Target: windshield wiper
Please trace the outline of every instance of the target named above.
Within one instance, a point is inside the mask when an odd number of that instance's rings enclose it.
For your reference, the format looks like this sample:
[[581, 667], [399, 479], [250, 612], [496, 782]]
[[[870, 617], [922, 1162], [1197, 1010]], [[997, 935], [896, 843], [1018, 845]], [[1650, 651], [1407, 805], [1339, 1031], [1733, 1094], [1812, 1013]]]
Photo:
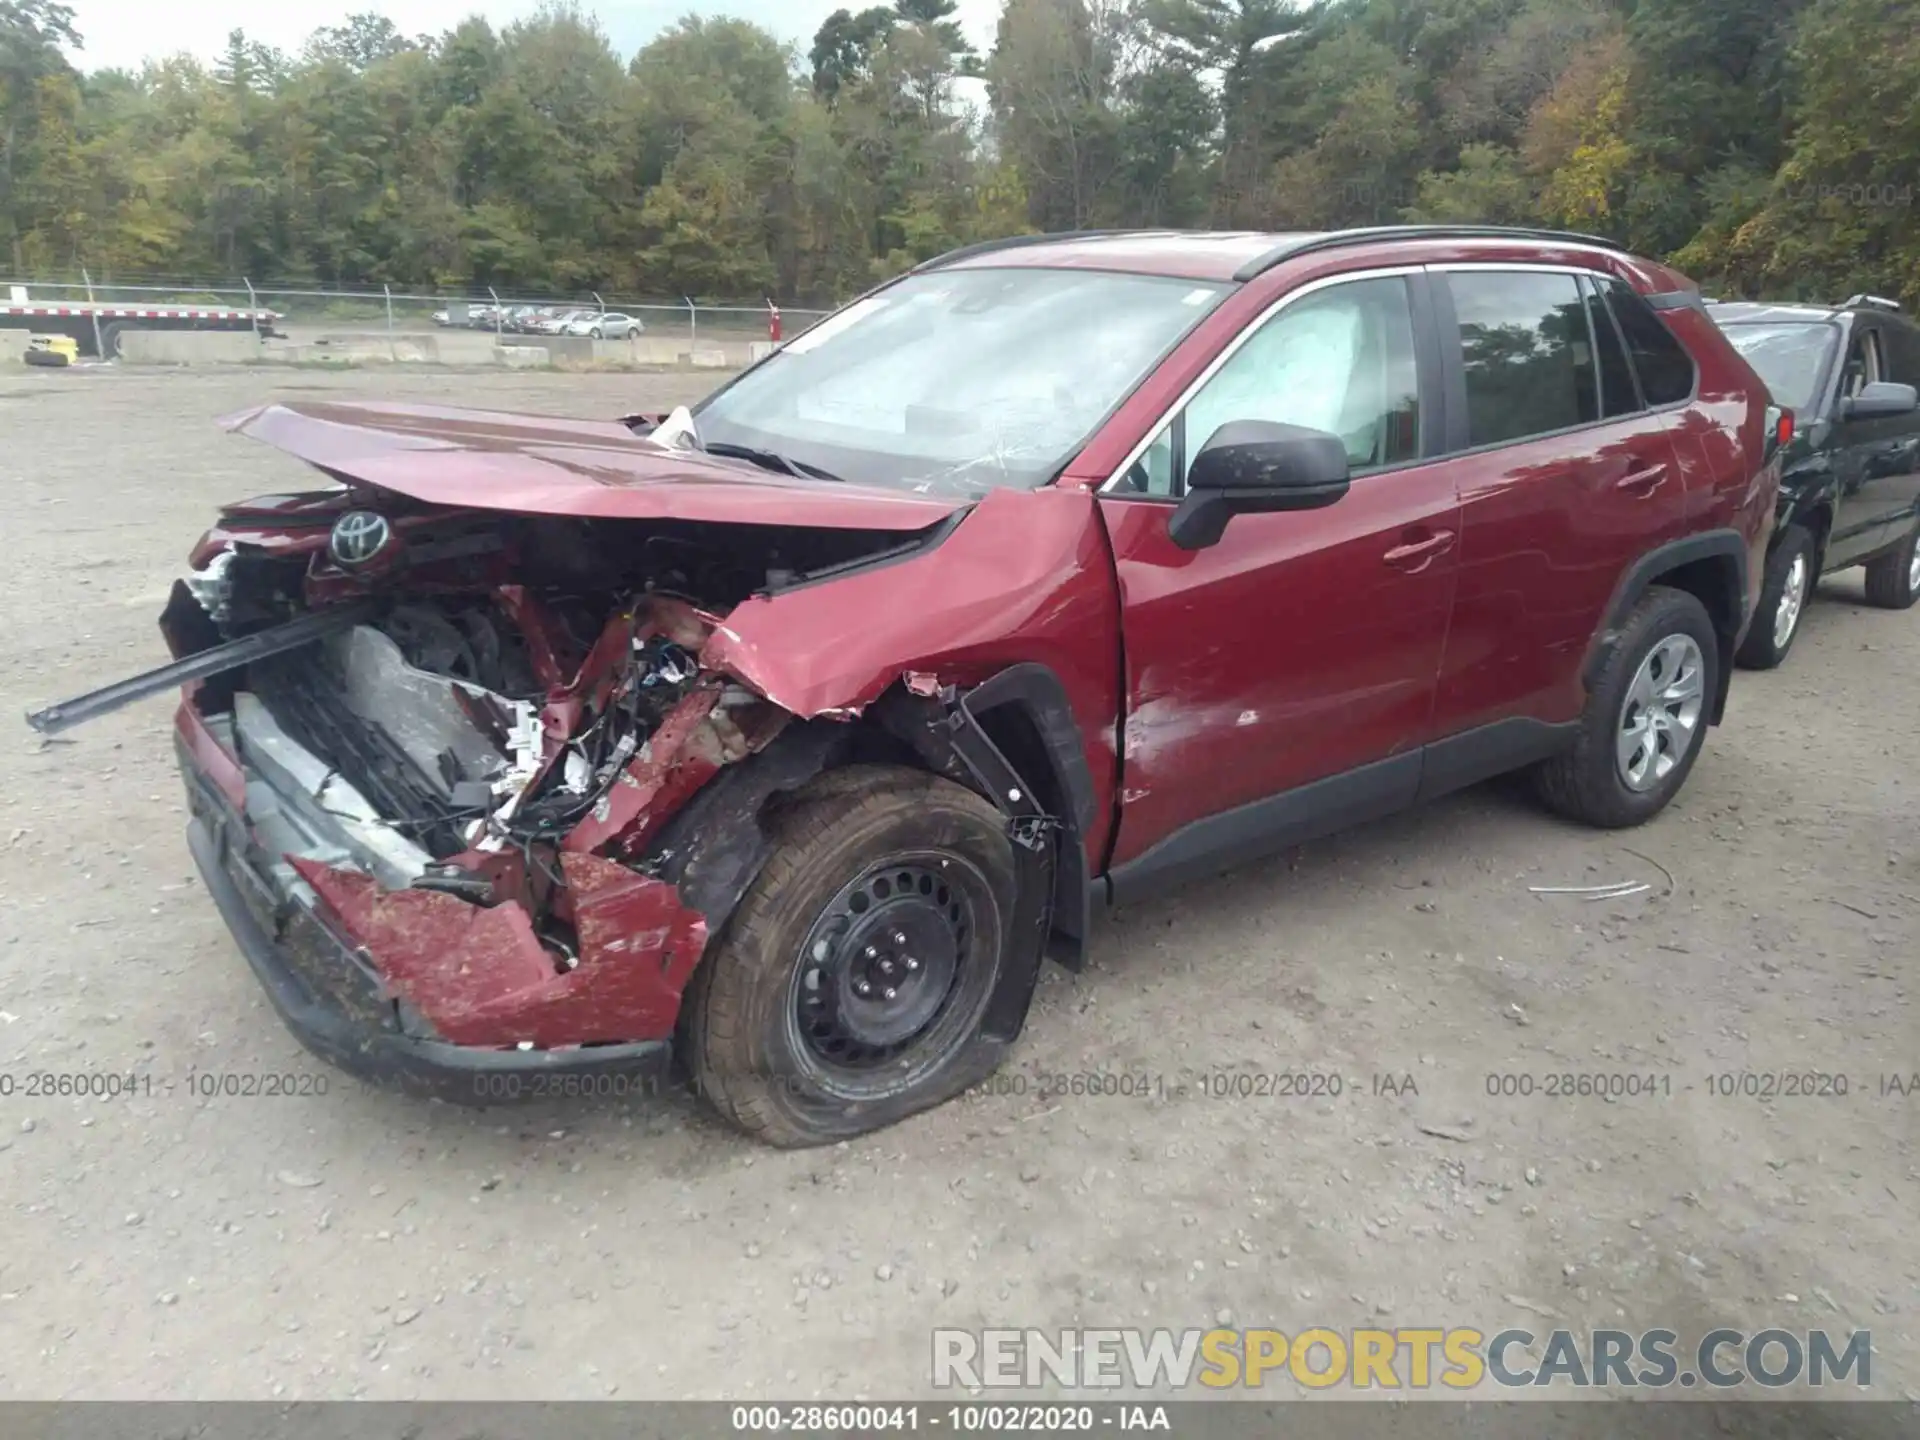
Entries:
[[705, 453], [717, 456], [744, 460], [776, 473], [782, 473], [801, 478], [842, 481], [843, 477], [817, 466], [769, 450], [723, 442], [714, 442], [701, 445]]

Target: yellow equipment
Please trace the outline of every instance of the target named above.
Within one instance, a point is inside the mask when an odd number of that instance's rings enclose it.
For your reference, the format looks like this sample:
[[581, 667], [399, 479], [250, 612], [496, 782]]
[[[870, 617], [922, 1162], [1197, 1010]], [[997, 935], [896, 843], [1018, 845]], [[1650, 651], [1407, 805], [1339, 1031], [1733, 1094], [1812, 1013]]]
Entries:
[[78, 355], [78, 342], [71, 337], [59, 335], [34, 335], [29, 338], [29, 346], [23, 357], [26, 364], [31, 366], [58, 367], [73, 365]]

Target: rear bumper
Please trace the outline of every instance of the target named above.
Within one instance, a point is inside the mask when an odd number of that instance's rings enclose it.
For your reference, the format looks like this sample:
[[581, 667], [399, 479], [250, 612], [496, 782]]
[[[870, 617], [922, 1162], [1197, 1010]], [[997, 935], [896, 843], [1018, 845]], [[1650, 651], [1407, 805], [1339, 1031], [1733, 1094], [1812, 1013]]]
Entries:
[[215, 784], [183, 753], [181, 759], [193, 816], [188, 828], [188, 844], [204, 881], [235, 940], [286, 1026], [313, 1054], [370, 1083], [466, 1105], [485, 1105], [574, 1094], [636, 1094], [653, 1090], [672, 1061], [668, 1040], [547, 1050], [498, 1049], [455, 1045], [410, 1034], [401, 1028], [401, 1010], [375, 971], [312, 907], [283, 894], [253, 866], [246, 851], [244, 822]]

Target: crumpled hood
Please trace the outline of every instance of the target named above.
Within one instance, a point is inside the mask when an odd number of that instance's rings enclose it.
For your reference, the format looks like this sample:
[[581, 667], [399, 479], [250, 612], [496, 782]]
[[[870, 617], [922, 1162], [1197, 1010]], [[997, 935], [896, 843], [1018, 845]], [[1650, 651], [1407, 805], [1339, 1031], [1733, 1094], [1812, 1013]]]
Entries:
[[271, 444], [341, 480], [380, 487], [430, 504], [588, 518], [692, 520], [911, 532], [938, 524], [966, 501], [848, 483], [773, 474], [740, 462], [670, 449], [634, 434], [625, 424], [419, 405], [300, 402], [272, 404], [225, 418], [222, 427]]

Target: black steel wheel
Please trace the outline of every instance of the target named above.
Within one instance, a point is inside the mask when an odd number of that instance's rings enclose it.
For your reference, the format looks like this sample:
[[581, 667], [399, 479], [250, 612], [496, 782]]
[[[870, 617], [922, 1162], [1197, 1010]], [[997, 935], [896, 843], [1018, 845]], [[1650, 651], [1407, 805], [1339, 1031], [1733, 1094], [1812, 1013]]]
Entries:
[[884, 1073], [917, 1050], [936, 1056], [951, 1047], [955, 1032], [974, 1023], [995, 967], [976, 954], [977, 912], [996, 904], [984, 876], [965, 858], [921, 851], [887, 857], [841, 889], [801, 942], [793, 976], [794, 1043], [830, 1085], [856, 1091], [867, 1077]]
[[1016, 890], [1015, 865], [1003, 818], [983, 797], [940, 777], [900, 767], [864, 766], [823, 776], [780, 821], [778, 845], [703, 961], [683, 1006], [683, 1041], [694, 1084], [724, 1115], [752, 1134], [782, 1147], [826, 1143], [883, 1126], [952, 1097], [997, 1065], [1001, 1048], [982, 1034], [982, 1021], [1003, 971]]

